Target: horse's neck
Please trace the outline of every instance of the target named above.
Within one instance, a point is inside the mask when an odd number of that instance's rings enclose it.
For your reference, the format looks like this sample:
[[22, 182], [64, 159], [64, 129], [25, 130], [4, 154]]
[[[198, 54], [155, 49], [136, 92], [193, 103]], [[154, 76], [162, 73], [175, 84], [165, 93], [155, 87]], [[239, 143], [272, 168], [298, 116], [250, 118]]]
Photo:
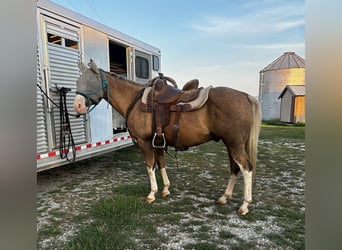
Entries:
[[[140, 86], [136, 84], [132, 83], [127, 80], [117, 77], [109, 75], [107, 75], [108, 82], [109, 88], [109, 92], [110, 98], [109, 102], [112, 106], [114, 108], [124, 117], [126, 116], [126, 113], [129, 106], [131, 102], [134, 98], [138, 92], [144, 86]], [[106, 91], [105, 90], [104, 97], [108, 102], [107, 98], [108, 99]]]

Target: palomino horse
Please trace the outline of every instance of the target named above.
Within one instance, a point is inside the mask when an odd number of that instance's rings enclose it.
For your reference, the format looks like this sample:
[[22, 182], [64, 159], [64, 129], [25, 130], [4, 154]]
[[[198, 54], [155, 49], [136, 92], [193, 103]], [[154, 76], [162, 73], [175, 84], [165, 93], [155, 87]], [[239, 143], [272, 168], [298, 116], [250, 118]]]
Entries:
[[[210, 91], [206, 104], [201, 108], [194, 111], [180, 113], [179, 123], [178, 143], [186, 148], [204, 143], [213, 140], [217, 141], [221, 139], [227, 148], [230, 164], [231, 174], [225, 192], [218, 200], [217, 204], [225, 204], [232, 195], [239, 171], [243, 174], [244, 186], [244, 200], [237, 213], [244, 215], [249, 212], [248, 207], [252, 200], [252, 181], [256, 166], [257, 145], [261, 120], [261, 115], [259, 103], [255, 98], [245, 93], [226, 87], [214, 87]], [[109, 102], [126, 120], [131, 137], [135, 139], [144, 156], [151, 189], [146, 199], [149, 203], [153, 202], [158, 191], [155, 173], [155, 165], [159, 167], [164, 185], [162, 193], [163, 198], [170, 194], [169, 190], [170, 182], [166, 173], [163, 149], [155, 149], [152, 145], [153, 134], [152, 127], [152, 114], [140, 110], [138, 102], [132, 102], [145, 86], [136, 83], [118, 75], [98, 69], [94, 62], [90, 59], [89, 68], [83, 63], [78, 64], [82, 73], [77, 82], [77, 89], [74, 104], [75, 111], [80, 114], [86, 114], [90, 105], [96, 105], [103, 98]], [[172, 125], [175, 119], [175, 112], [171, 112], [169, 125], [164, 128], [165, 137], [167, 145], [175, 146], [172, 137]], [[130, 110], [127, 118], [128, 109]]]

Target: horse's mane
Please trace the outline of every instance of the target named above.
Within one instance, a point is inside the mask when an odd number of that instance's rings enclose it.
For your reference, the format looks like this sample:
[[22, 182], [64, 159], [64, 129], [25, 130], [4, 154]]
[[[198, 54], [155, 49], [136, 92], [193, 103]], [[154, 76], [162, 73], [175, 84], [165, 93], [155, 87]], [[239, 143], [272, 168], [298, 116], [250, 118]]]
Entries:
[[131, 84], [138, 86], [143, 87], [144, 85], [135, 81], [131, 80], [126, 77], [121, 75], [114, 72], [110, 72], [100, 69], [104, 72], [119, 79], [129, 82]]
[[107, 73], [111, 76], [113, 76], [117, 78], [125, 81], [136, 86], [142, 87], [151, 86], [156, 79], [160, 79], [161, 78], [166, 80], [164, 81], [168, 81], [172, 83], [175, 88], [178, 88], [176, 81], [170, 77], [166, 76], [162, 76], [164, 75], [160, 73], [159, 76], [157, 76], [149, 80], [147, 83], [143, 84], [137, 82], [129, 79], [126, 77], [121, 75], [114, 72], [108, 72], [101, 69], [103, 72]]

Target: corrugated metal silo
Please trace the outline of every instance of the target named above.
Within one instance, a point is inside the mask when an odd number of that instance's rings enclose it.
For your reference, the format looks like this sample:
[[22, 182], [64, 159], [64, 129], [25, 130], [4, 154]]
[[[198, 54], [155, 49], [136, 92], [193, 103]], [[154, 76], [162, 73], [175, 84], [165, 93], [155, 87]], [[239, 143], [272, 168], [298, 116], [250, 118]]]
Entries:
[[260, 71], [259, 96], [259, 101], [261, 102], [262, 110], [262, 119], [265, 120], [276, 119], [280, 119], [280, 106], [281, 102], [278, 98], [281, 93], [287, 85], [305, 85], [305, 60], [293, 52], [286, 52]]

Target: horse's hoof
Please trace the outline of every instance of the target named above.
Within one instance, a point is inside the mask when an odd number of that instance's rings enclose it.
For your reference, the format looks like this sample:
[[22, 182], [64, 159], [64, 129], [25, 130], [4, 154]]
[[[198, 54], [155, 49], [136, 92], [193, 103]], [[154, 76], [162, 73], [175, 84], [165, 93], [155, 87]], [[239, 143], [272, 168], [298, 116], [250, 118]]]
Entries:
[[146, 202], [150, 204], [154, 202], [155, 199], [147, 197], [146, 200]]
[[245, 209], [241, 208], [238, 210], [238, 214], [241, 215], [245, 215], [249, 212], [248, 208]]
[[227, 199], [224, 197], [219, 198], [216, 202], [216, 204], [221, 205], [225, 205], [227, 203]]
[[170, 192], [168, 191], [163, 191], [161, 194], [162, 198], [165, 198], [169, 196], [170, 194]]

